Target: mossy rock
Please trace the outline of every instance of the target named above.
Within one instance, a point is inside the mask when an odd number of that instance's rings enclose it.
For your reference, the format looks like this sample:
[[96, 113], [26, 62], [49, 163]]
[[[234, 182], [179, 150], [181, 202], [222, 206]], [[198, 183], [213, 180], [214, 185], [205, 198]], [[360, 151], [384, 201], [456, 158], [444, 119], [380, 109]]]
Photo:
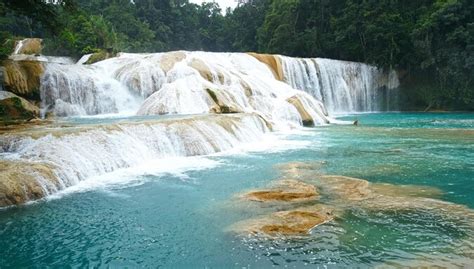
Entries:
[[115, 55], [114, 53], [108, 52], [105, 50], [101, 50], [101, 51], [94, 53], [93, 53], [85, 63], [86, 64], [91, 64], [108, 59], [114, 57], [115, 57]]
[[19, 121], [30, 120], [39, 117], [39, 108], [22, 98], [11, 93], [0, 91], [0, 121], [7, 124], [11, 123], [14, 121]]

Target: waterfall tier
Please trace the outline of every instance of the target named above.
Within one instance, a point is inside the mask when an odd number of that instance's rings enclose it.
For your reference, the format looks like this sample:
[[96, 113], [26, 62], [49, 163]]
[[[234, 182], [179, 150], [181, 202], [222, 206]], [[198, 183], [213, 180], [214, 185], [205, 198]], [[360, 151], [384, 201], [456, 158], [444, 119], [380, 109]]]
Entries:
[[396, 109], [389, 98], [396, 98], [397, 93], [394, 89], [398, 87], [399, 83], [397, 75], [395, 71], [385, 72], [377, 67], [361, 63], [343, 61], [319, 58], [293, 58], [280, 56], [284, 76], [284, 80], [294, 88], [306, 91], [318, 100], [321, 100], [330, 112], [364, 112], [390, 110]]
[[104, 125], [90, 125], [72, 127], [50, 128], [33, 132], [15, 132], [3, 135], [0, 145], [0, 153], [4, 157], [0, 164], [2, 171], [0, 178], [0, 206], [19, 203], [48, 195], [92, 177], [112, 172], [118, 169], [136, 166], [146, 161], [173, 157], [205, 155], [228, 150], [245, 143], [261, 141], [264, 134], [269, 131], [270, 126], [260, 116], [253, 114], [192, 116], [170, 119], [152, 120]]
[[[44, 111], [52, 111], [57, 115], [90, 115], [128, 111], [134, 111], [139, 115], [225, 113], [258, 113], [277, 126], [293, 126], [302, 125], [305, 120], [315, 125], [329, 123], [333, 120], [328, 117], [323, 104], [304, 92], [293, 88], [288, 84], [276, 79], [271, 69], [256, 58], [244, 53], [219, 53], [178, 51], [174, 52], [147, 54], [133, 54], [123, 53], [116, 57], [102, 61], [92, 65], [70, 65], [46, 64], [46, 70], [41, 83], [42, 104]], [[304, 109], [306, 114], [302, 114], [301, 104], [309, 104]], [[309, 121], [302, 119], [308, 115], [313, 118]], [[287, 100], [297, 98], [300, 102], [291, 102]]]

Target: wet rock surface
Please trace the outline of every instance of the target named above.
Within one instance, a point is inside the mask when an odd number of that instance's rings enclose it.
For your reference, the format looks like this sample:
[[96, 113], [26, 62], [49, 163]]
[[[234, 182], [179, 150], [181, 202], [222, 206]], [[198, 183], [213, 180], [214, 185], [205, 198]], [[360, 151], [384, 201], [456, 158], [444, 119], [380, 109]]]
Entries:
[[[281, 172], [283, 179], [279, 179], [267, 188], [259, 190], [252, 190], [240, 196], [244, 200], [251, 203], [257, 203], [257, 209], [252, 213], [258, 215], [258, 217], [240, 221], [231, 227], [232, 231], [241, 234], [257, 234], [272, 237], [308, 235], [315, 227], [339, 218], [344, 218], [345, 212], [358, 211], [377, 214], [411, 214], [415, 212], [432, 215], [441, 220], [452, 220], [460, 223], [459, 225], [473, 228], [474, 211], [465, 206], [451, 203], [439, 199], [442, 195], [441, 190], [430, 186], [398, 185], [383, 183], [371, 183], [367, 180], [338, 175], [323, 175], [320, 169], [324, 166], [324, 162], [291, 162], [282, 164], [276, 166]], [[279, 202], [281, 206], [274, 206], [274, 202]], [[290, 177], [295, 179], [284, 179]]]
[[287, 202], [298, 201], [306, 201], [318, 199], [319, 195], [315, 186], [300, 181], [288, 179], [278, 181], [272, 188], [265, 190], [258, 190], [249, 192], [243, 195], [243, 199], [254, 201], [262, 202], [277, 201]]
[[285, 211], [279, 211], [263, 217], [248, 220], [235, 224], [233, 228], [235, 231], [240, 232], [256, 234], [261, 234], [271, 236], [292, 236], [305, 235], [309, 234], [311, 230], [317, 226], [332, 220], [335, 214], [334, 209], [324, 205], [316, 205], [308, 207], [301, 207]]
[[6, 60], [3, 62], [4, 72], [3, 76], [4, 81], [3, 82], [5, 90], [6, 90], [28, 99], [39, 101], [40, 97], [40, 79], [44, 72], [44, 68], [42, 63], [37, 61], [16, 61]]
[[31, 200], [39, 199], [56, 190], [61, 187], [54, 171], [54, 166], [44, 163], [12, 161], [2, 160], [0, 163], [0, 207], [24, 203]]

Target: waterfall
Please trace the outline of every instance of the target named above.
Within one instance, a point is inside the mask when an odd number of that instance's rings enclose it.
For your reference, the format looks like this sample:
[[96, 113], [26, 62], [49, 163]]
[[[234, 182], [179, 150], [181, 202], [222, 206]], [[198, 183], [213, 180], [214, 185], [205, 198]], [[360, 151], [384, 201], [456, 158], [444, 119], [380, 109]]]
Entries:
[[[382, 87], [391, 88], [397, 86], [396, 74], [387, 75], [376, 68], [368, 65], [321, 59], [299, 59], [269, 55], [257, 56], [244, 53], [220, 53], [178, 51], [162, 53], [142, 54], [122, 53], [115, 57], [89, 65], [67, 61], [45, 61], [40, 90], [42, 115], [51, 113], [57, 116], [97, 115], [114, 113], [143, 116], [113, 124], [76, 125], [71, 127], [38, 129], [34, 132], [20, 131], [1, 135], [0, 146], [0, 166], [7, 172], [0, 175], [9, 183], [6, 194], [0, 197], [0, 205], [15, 204], [42, 197], [93, 178], [124, 168], [134, 167], [151, 160], [163, 160], [168, 158], [205, 155], [228, 150], [237, 147], [243, 143], [262, 141], [264, 133], [270, 130], [283, 130], [296, 127], [346, 123], [332, 119], [327, 112], [378, 110], [378, 89]], [[167, 117], [155, 117], [164, 114], [177, 114], [183, 116]], [[17, 174], [20, 165], [29, 167]]]
[[[126, 111], [140, 115], [175, 114], [240, 113], [258, 113], [277, 127], [296, 126], [304, 124], [301, 113], [315, 117], [309, 121], [315, 124], [325, 124], [331, 122], [322, 104], [302, 92], [275, 78], [271, 70], [256, 58], [244, 53], [217, 53], [177, 51], [164, 53], [142, 54], [121, 53], [116, 57], [90, 65], [74, 64], [46, 64], [46, 71], [42, 78], [41, 88], [42, 106], [44, 113], [51, 112], [58, 116], [83, 115], [92, 115], [108, 113], [122, 113]], [[302, 99], [298, 102], [289, 103], [290, 98]], [[318, 104], [308, 105], [303, 108], [295, 107], [304, 104]]]
[[25, 41], [26, 40], [19, 40], [16, 45], [14, 50], [13, 54], [19, 54], [22, 48]]
[[[246, 143], [261, 141], [265, 133], [269, 131], [267, 124], [260, 116], [253, 114], [236, 114], [234, 115], [213, 115], [191, 116], [175, 119], [160, 119], [104, 125], [88, 125], [76, 127], [49, 128], [43, 131], [37, 130], [32, 137], [28, 132], [5, 134], [0, 142], [0, 153], [5, 160], [50, 167], [55, 173], [46, 173], [49, 177], [34, 177], [34, 183], [31, 189], [40, 188], [44, 191], [43, 196], [73, 185], [92, 177], [109, 173], [121, 168], [136, 166], [146, 161], [174, 157], [206, 155], [231, 149]], [[38, 170], [22, 171], [27, 176], [38, 174]], [[0, 206], [5, 202], [0, 197]]]
[[41, 80], [41, 105], [43, 113], [51, 111], [58, 116], [85, 115], [92, 115], [108, 113], [128, 112], [133, 113], [138, 109], [140, 99], [129, 92], [129, 90], [116, 80], [104, 74], [105, 72], [100, 67], [68, 64], [45, 63], [45, 72]]
[[283, 66], [284, 80], [294, 88], [306, 91], [318, 100], [322, 101], [330, 112], [360, 112], [373, 111], [392, 110], [396, 109], [389, 100], [392, 95], [396, 95], [396, 89], [399, 85], [397, 75], [395, 71], [385, 72], [377, 67], [361, 63], [343, 61], [319, 58], [307, 58], [305, 59], [280, 56]]

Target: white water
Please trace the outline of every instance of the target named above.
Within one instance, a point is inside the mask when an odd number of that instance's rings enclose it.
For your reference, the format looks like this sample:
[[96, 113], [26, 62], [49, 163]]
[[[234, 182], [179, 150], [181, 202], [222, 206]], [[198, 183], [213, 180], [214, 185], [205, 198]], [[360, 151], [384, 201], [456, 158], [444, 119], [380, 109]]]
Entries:
[[129, 112], [132, 116], [140, 104], [140, 99], [133, 95], [118, 81], [105, 75], [103, 70], [97, 66], [67, 65], [50, 63], [46, 65], [46, 69], [41, 81], [41, 106], [43, 113], [51, 111], [58, 116], [85, 115], [92, 115], [110, 113]]
[[[0, 144], [0, 155], [5, 159], [29, 162], [41, 162], [53, 165], [57, 178], [48, 180], [38, 177], [38, 182], [48, 195], [72, 186], [82, 189], [113, 181], [113, 177], [103, 176], [112, 173], [124, 173], [125, 177], [138, 169], [150, 170], [146, 163], [165, 165], [169, 159], [208, 155], [240, 148], [243, 144], [264, 146], [276, 142], [271, 139], [263, 142], [265, 133], [271, 130], [290, 130], [303, 124], [303, 117], [310, 117], [315, 125], [339, 122], [329, 117], [325, 106], [311, 95], [325, 101], [332, 111], [359, 109], [359, 96], [364, 93], [365, 106], [371, 108], [368, 96], [374, 87], [389, 82], [380, 82], [381, 73], [373, 67], [361, 64], [340, 62], [332, 63], [324, 59], [315, 60], [283, 58], [285, 76], [289, 84], [276, 80], [269, 67], [248, 54], [238, 53], [180, 52], [146, 54], [126, 54], [90, 65], [45, 63], [45, 71], [41, 83], [42, 113], [53, 113], [57, 116], [103, 117], [109, 115], [210, 114], [177, 119], [155, 120], [104, 125], [80, 126], [71, 128], [46, 130], [42, 132], [3, 135]], [[238, 114], [214, 115], [223, 112], [243, 112]], [[307, 92], [295, 89], [302, 85], [309, 85], [304, 88]], [[168, 171], [163, 167], [158, 167], [157, 173]], [[300, 69], [295, 68], [306, 61]], [[313, 85], [316, 90], [308, 91]], [[324, 87], [331, 89], [328, 94]]]
[[243, 53], [179, 52], [147, 54], [131, 54], [123, 53], [116, 57], [90, 65], [61, 65], [47, 64], [45, 74], [42, 79], [42, 108], [45, 113], [50, 111], [59, 116], [82, 115], [92, 115], [108, 113], [122, 113], [126, 111], [140, 115], [173, 114], [198, 114], [220, 112], [221, 106], [234, 112], [259, 113], [279, 129], [301, 125], [302, 119], [295, 106], [286, 100], [295, 95], [305, 105], [305, 110], [313, 117], [316, 124], [323, 124], [331, 121], [326, 112], [323, 105], [304, 92], [294, 89], [286, 83], [276, 80], [268, 67], [253, 57]]
[[19, 54], [19, 53], [22, 48], [25, 41], [26, 40], [19, 40], [21, 41], [17, 41], [19, 42], [17, 43], [15, 48], [13, 54]]
[[[246, 143], [252, 143], [262, 140], [265, 133], [270, 132], [262, 118], [253, 114], [240, 114], [238, 115], [219, 115], [197, 116], [181, 119], [153, 120], [152, 121], [103, 125], [96, 125], [71, 128], [65, 128], [46, 130], [42, 133], [36, 133], [35, 138], [20, 134], [5, 135], [0, 144], [0, 152], [4, 159], [20, 161], [47, 163], [54, 166], [58, 178], [49, 180], [47, 189], [53, 192], [67, 187], [76, 185], [80, 182], [124, 168], [137, 167], [153, 160], [162, 160], [179, 157], [207, 155], [232, 149]], [[49, 186], [56, 180], [56, 186]], [[41, 186], [47, 183], [39, 182]]]
[[387, 110], [397, 109], [388, 105], [390, 96], [396, 95], [396, 89], [399, 85], [397, 74], [393, 71], [387, 73], [373, 66], [361, 63], [343, 61], [319, 58], [293, 58], [280, 56], [284, 70], [284, 75], [285, 81], [293, 87], [307, 92], [317, 99], [323, 102], [330, 112], [363, 112]]

